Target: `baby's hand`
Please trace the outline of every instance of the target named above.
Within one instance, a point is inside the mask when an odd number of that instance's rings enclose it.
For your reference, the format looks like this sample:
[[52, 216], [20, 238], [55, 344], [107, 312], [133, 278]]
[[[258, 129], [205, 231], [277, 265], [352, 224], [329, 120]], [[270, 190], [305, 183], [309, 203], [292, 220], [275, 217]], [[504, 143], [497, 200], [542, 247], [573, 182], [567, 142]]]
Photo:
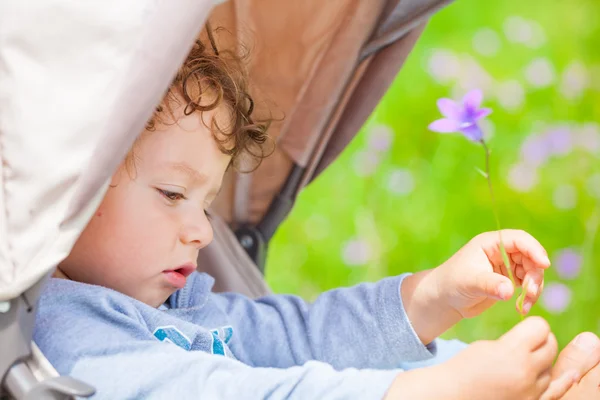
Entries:
[[[583, 332], [567, 345], [564, 350], [560, 353], [552, 370], [553, 382], [541, 400], [553, 400], [557, 399], [566, 400], [575, 400], [582, 399], [587, 400], [600, 399], [600, 339], [594, 334], [590, 332]], [[569, 372], [574, 372], [574, 376], [583, 377], [573, 385], [566, 388], [567, 392], [559, 391], [552, 391], [553, 388], [560, 388], [560, 383]]]
[[[478, 235], [441, 266], [431, 272], [436, 283], [441, 301], [446, 301], [448, 305], [464, 318], [476, 316], [492, 306], [498, 300], [507, 300], [511, 298], [515, 290], [511, 282], [502, 258], [499, 232], [489, 232]], [[544, 270], [551, 266], [546, 252], [538, 241], [526, 232], [519, 230], [501, 230], [503, 243], [511, 263], [510, 267], [517, 286], [522, 286], [525, 282], [526, 296], [523, 305], [523, 314], [527, 314], [540, 295], [543, 287]], [[516, 306], [519, 311], [519, 299]]]
[[[471, 399], [502, 400], [538, 400], [547, 391], [551, 382], [551, 366], [557, 351], [557, 342], [547, 323], [539, 317], [531, 317], [522, 322], [498, 340], [475, 342], [447, 362], [431, 367], [399, 374], [386, 396], [386, 400], [401, 399], [443, 399], [448, 400]], [[559, 396], [566, 392], [573, 383], [573, 378], [563, 384], [560, 392], [555, 391]]]
[[476, 342], [452, 359], [444, 366], [449, 374], [454, 375], [453, 379], [458, 390], [462, 390], [460, 398], [471, 399], [538, 399], [547, 389], [551, 382], [551, 369], [553, 361], [557, 353], [557, 342], [546, 321], [538, 317], [531, 317], [521, 323], [496, 341]]

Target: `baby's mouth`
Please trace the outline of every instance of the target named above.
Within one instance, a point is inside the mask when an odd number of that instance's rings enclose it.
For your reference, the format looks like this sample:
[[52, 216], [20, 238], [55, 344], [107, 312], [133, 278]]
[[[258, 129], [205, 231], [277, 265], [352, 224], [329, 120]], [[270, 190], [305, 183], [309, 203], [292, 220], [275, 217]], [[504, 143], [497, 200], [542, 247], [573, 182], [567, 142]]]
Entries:
[[185, 286], [188, 276], [192, 274], [196, 269], [194, 265], [190, 264], [186, 264], [175, 268], [163, 271], [163, 273], [167, 281], [173, 286], [179, 289], [183, 288]]

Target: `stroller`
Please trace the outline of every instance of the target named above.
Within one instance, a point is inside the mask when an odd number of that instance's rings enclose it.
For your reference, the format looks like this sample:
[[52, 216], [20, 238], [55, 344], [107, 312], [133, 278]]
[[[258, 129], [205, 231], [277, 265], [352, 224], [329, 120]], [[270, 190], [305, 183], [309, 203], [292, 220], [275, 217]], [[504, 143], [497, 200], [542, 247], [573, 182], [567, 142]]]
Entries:
[[228, 2], [205, 0], [110, 2], [31, 1], [7, 0], [0, 3], [0, 199], [0, 397], [23, 399], [56, 399], [91, 396], [95, 389], [70, 377], [59, 376], [31, 340], [38, 296], [44, 283], [59, 262], [64, 259], [102, 199], [111, 176], [151, 114], [208, 17], [214, 27], [223, 26], [241, 43], [250, 32], [253, 53], [249, 68], [257, 99], [272, 102], [286, 118], [273, 126], [270, 132], [277, 144], [275, 152], [252, 173], [229, 172], [212, 214], [216, 240], [199, 254], [198, 266], [216, 278], [216, 291], [236, 291], [255, 298], [270, 291], [263, 278], [268, 241], [290, 211], [299, 192], [339, 155], [373, 110], [406, 59], [430, 16], [451, 0], [348, 0], [285, 2], [274, 0], [232, 0]]

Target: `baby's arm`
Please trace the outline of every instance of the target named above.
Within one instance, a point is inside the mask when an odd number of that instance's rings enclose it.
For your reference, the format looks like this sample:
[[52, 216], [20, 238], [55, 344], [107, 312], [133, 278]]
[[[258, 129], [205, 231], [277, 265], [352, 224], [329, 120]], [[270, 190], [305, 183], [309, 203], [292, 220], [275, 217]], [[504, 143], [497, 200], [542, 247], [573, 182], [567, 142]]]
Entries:
[[549, 368], [556, 353], [556, 342], [547, 325], [539, 319], [528, 319], [498, 341], [476, 343], [453, 359], [441, 365], [408, 372], [396, 370], [368, 370], [346, 369], [339, 371], [324, 363], [313, 361], [300, 366], [285, 368], [253, 368], [233, 359], [197, 351], [186, 351], [176, 346], [151, 340], [138, 340], [145, 330], [141, 323], [136, 335], [126, 338], [127, 333], [116, 328], [113, 336], [119, 341], [105, 341], [96, 345], [94, 351], [79, 359], [69, 373], [74, 377], [90, 383], [98, 389], [98, 399], [128, 398], [229, 399], [251, 398], [262, 399], [315, 399], [328, 398], [405, 400], [514, 399], [538, 399], [551, 382]]
[[403, 280], [412, 276], [402, 276], [385, 279], [377, 283], [365, 283], [350, 288], [336, 289], [323, 293], [311, 305], [296, 296], [273, 295], [253, 300], [237, 294], [212, 294], [209, 301], [225, 314], [224, 320], [233, 326], [235, 338], [229, 344], [235, 354], [244, 362], [257, 366], [286, 368], [313, 360], [327, 362], [337, 369], [349, 368], [397, 368], [402, 361], [416, 361], [430, 358], [435, 351], [435, 343], [425, 346], [411, 325], [403, 305], [400, 293], [400, 287]]
[[[270, 398], [274, 399], [335, 398], [381, 399], [398, 371], [365, 370], [349, 369], [337, 371], [329, 365], [315, 361], [289, 368], [254, 368], [251, 363], [235, 360], [229, 352], [212, 354], [199, 350], [186, 350], [173, 343], [179, 343], [175, 335], [161, 341], [156, 337], [153, 323], [158, 322], [166, 328], [172, 323], [181, 328], [180, 335], [191, 335], [193, 331], [184, 329], [189, 324], [140, 304], [118, 293], [99, 287], [74, 283], [66, 280], [57, 280], [50, 283], [40, 301], [34, 336], [35, 341], [60, 373], [80, 378], [98, 388], [98, 398], [107, 399], [135, 398], [178, 399], [225, 399]], [[210, 305], [211, 301], [204, 293], [204, 306], [197, 302], [197, 309], [176, 309], [172, 314], [204, 313], [209, 327], [224, 315]], [[249, 331], [249, 325], [244, 326], [245, 330], [236, 330], [232, 342], [243, 337], [256, 337], [269, 334], [267, 324], [255, 332]], [[210, 334], [201, 333], [186, 337], [195, 344], [192, 348], [215, 349], [206, 340]], [[276, 341], [272, 341], [266, 350], [275, 353], [279, 350]]]
[[337, 371], [327, 364], [313, 361], [304, 365], [284, 369], [274, 368], [253, 368], [233, 359], [197, 351], [188, 352], [173, 345], [151, 341], [132, 343], [131, 351], [126, 351], [81, 359], [75, 365], [70, 375], [95, 386], [98, 394], [94, 399], [119, 399], [123, 398], [140, 399], [221, 399], [225, 400], [252, 399], [370, 399], [381, 400], [399, 371], [367, 370], [348, 369]]
[[[539, 319], [528, 319], [498, 341], [474, 344], [446, 363], [406, 374], [398, 370], [360, 370], [349, 368], [338, 371], [327, 364], [313, 361], [289, 368], [254, 368], [251, 362], [244, 363], [225, 356], [198, 351], [187, 351], [174, 344], [159, 341], [152, 333], [144, 309], [119, 294], [97, 287], [82, 287], [58, 285], [52, 293], [44, 295], [40, 303], [34, 339], [61, 374], [70, 374], [95, 386], [99, 392], [97, 398], [220, 398], [224, 399], [253, 398], [336, 398], [379, 399], [387, 392], [387, 399], [441, 399], [486, 398], [492, 392], [497, 399], [530, 398], [522, 395], [545, 389], [549, 382], [549, 368], [556, 352], [556, 340], [550, 335], [548, 325]], [[217, 310], [206, 304], [196, 310], [175, 309], [178, 314], [204, 312], [207, 317], [217, 318]], [[252, 335], [251, 331], [236, 331], [239, 336], [259, 336], [270, 327], [257, 325], [259, 335]], [[273, 340], [268, 350], [275, 355], [281, 348]], [[397, 284], [399, 279], [391, 279], [383, 284]], [[367, 303], [374, 301], [366, 296]], [[156, 310], [148, 314], [156, 316]]]
[[[385, 279], [375, 284], [364, 284], [351, 288], [333, 290], [320, 295], [312, 305], [297, 297], [276, 295], [253, 300], [234, 294], [218, 294], [211, 297], [212, 304], [224, 313], [223, 322], [234, 325], [234, 331], [241, 333], [229, 345], [242, 361], [256, 366], [279, 367], [284, 368], [313, 360], [324, 361], [339, 369], [350, 367], [361, 368], [397, 368], [401, 362], [422, 360], [430, 357], [435, 350], [435, 343], [426, 348], [435, 338], [463, 318], [476, 316], [498, 301], [511, 298], [514, 288], [502, 269], [502, 257], [499, 250], [499, 232], [489, 232], [476, 237], [440, 267], [412, 275]], [[526, 304], [531, 305], [539, 296], [544, 270], [550, 265], [543, 247], [530, 235], [522, 231], [507, 230], [502, 232], [504, 245], [513, 262], [511, 266], [517, 277], [530, 282]]]

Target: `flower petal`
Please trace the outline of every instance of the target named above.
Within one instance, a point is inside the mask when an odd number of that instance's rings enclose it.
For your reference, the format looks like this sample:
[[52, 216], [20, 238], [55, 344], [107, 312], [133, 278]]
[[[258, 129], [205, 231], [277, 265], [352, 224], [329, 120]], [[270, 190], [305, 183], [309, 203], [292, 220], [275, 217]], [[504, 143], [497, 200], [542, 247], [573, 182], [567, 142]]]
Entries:
[[479, 89], [473, 89], [466, 94], [463, 98], [463, 104], [465, 108], [471, 110], [475, 110], [479, 109], [483, 100], [483, 92]]
[[434, 132], [443, 133], [447, 133], [458, 132], [460, 127], [460, 122], [451, 119], [446, 118], [440, 119], [435, 121], [430, 124], [428, 128]]
[[460, 132], [469, 139], [473, 141], [481, 141], [483, 138], [483, 133], [479, 126], [475, 123], [471, 124], [463, 124], [460, 128]]
[[473, 119], [476, 120], [478, 120], [486, 117], [492, 113], [492, 110], [489, 108], [481, 108], [475, 112]]
[[440, 111], [444, 117], [455, 120], [460, 120], [462, 116], [463, 112], [462, 107], [454, 101], [450, 99], [446, 98], [442, 98], [437, 101], [437, 105]]

